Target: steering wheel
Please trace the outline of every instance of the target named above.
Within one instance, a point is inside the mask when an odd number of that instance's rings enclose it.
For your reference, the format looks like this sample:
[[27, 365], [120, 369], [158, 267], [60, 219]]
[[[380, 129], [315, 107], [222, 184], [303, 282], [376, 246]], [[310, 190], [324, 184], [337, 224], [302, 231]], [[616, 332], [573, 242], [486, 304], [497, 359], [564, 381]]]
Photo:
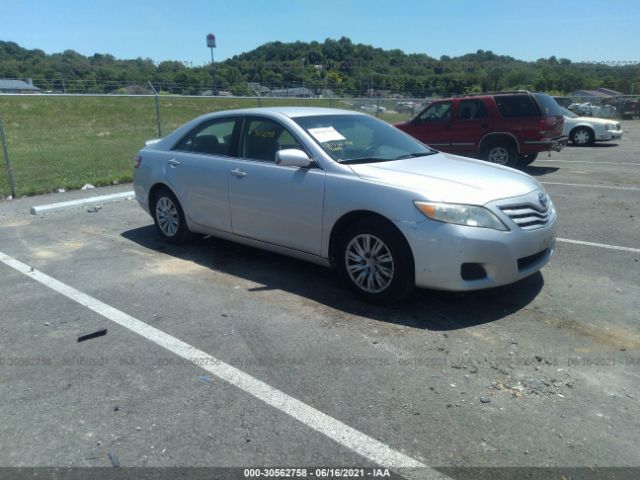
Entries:
[[363, 157], [369, 157], [375, 154], [377, 151], [379, 147], [376, 145], [370, 145], [364, 149], [360, 154]]

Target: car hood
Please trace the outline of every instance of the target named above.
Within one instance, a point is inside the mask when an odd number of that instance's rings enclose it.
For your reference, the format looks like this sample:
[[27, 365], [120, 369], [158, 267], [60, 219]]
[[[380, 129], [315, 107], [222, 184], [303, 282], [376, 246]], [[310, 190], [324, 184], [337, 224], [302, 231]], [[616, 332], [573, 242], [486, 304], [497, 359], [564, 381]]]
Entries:
[[565, 122], [573, 124], [581, 123], [585, 123], [597, 125], [604, 125], [608, 123], [616, 123], [616, 120], [596, 117], [587, 117], [582, 116], [574, 118], [569, 117], [565, 117]]
[[433, 201], [482, 205], [495, 200], [523, 195], [542, 188], [538, 182], [528, 175], [513, 169], [492, 164], [477, 160], [444, 153], [439, 153], [434, 155], [387, 162], [348, 165], [358, 176], [366, 180], [395, 186], [416, 192]]

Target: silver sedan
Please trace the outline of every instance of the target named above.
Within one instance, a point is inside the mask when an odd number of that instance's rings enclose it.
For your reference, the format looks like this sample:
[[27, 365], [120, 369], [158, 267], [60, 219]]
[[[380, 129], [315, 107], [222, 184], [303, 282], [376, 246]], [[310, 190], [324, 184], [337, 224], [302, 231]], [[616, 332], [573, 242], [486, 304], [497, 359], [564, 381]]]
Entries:
[[544, 188], [534, 179], [522, 172], [476, 160], [437, 152], [388, 124], [365, 114], [333, 109], [284, 107], [226, 111], [208, 114], [190, 121], [164, 138], [149, 141], [135, 158], [134, 184], [137, 201], [153, 218], [159, 235], [171, 243], [184, 243], [194, 234], [208, 234], [336, 268], [354, 292], [368, 301], [399, 300], [416, 286], [457, 291], [481, 289], [512, 283], [539, 271], [554, 254], [556, 211]]

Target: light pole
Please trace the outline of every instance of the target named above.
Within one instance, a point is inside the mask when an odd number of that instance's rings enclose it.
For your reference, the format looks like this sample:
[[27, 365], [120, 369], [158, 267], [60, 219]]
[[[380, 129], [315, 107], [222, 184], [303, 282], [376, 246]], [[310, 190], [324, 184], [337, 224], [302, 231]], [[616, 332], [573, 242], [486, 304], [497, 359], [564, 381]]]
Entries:
[[217, 96], [218, 92], [217, 93], [216, 78], [216, 70], [215, 66], [213, 49], [216, 47], [216, 40], [214, 35], [210, 33], [206, 38], [207, 43], [207, 47], [210, 48], [211, 53], [212, 75], [212, 87], [211, 91], [213, 96]]

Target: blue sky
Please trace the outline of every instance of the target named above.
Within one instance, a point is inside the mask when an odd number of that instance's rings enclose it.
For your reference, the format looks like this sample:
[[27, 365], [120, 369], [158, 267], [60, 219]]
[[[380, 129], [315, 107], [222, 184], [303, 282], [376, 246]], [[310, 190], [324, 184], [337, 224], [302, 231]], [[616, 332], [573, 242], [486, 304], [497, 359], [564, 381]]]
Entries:
[[533, 60], [553, 55], [577, 61], [640, 61], [640, 2], [636, 0], [557, 0], [553, 1], [501, 0], [393, 0], [266, 0], [153, 0], [104, 0], [0, 0], [0, 40], [13, 41], [27, 48], [38, 48], [50, 53], [73, 49], [83, 54], [110, 53], [119, 58], [151, 58], [156, 61], [167, 60], [187, 61], [199, 65], [209, 61], [210, 55], [205, 43], [206, 33], [213, 32], [217, 38], [216, 61], [247, 51], [269, 41], [319, 41], [346, 36], [356, 43], [364, 43], [387, 49], [399, 48], [408, 53], [426, 53], [435, 57], [443, 55], [456, 56], [482, 49], [524, 60]]

